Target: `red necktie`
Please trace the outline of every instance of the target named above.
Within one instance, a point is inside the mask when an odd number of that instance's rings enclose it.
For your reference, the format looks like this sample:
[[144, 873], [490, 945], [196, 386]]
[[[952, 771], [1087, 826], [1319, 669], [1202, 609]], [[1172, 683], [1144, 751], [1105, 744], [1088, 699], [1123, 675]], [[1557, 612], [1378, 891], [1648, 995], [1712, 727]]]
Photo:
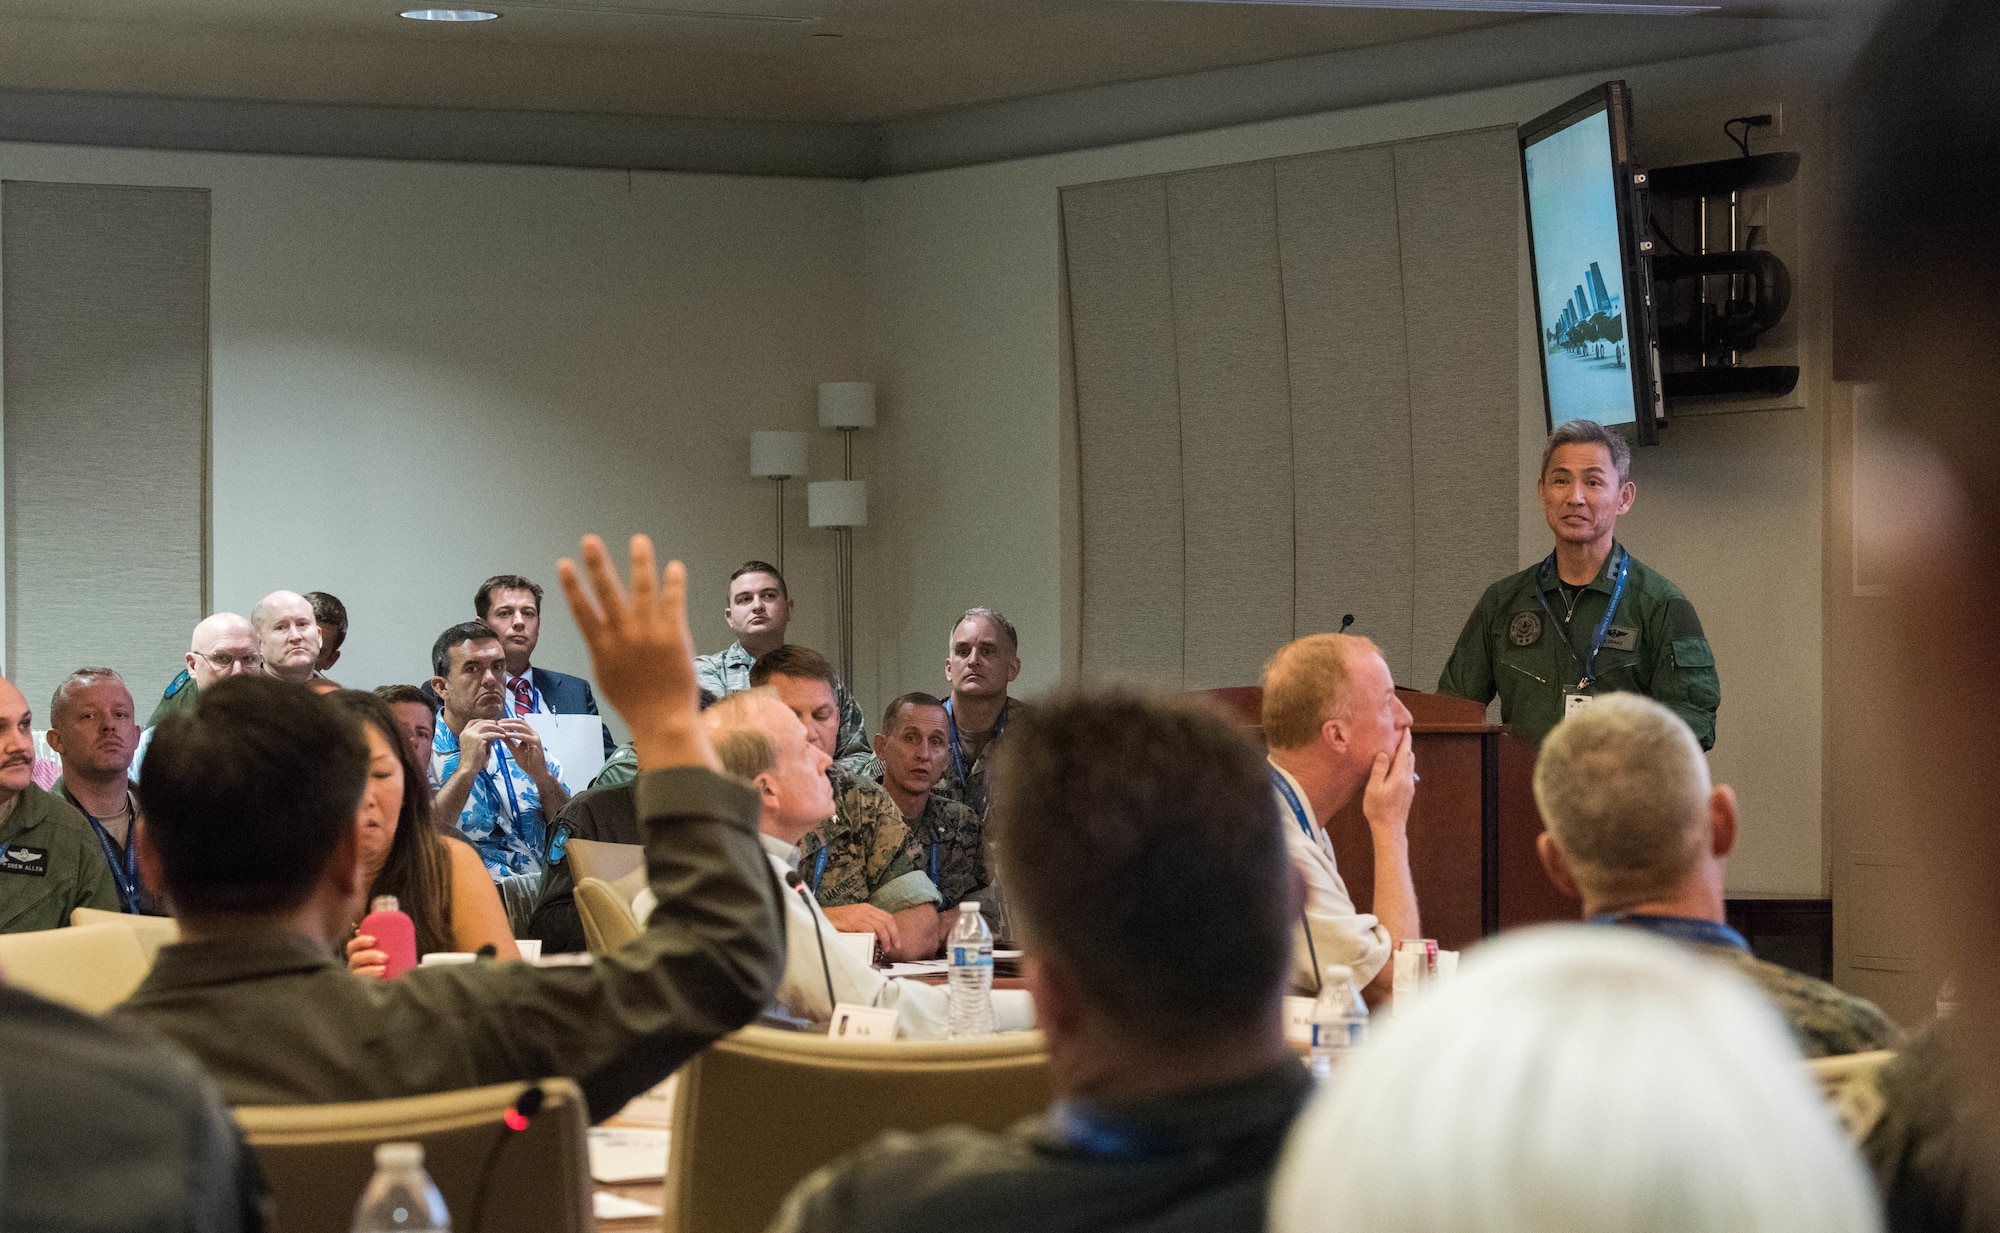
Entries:
[[524, 716], [534, 713], [534, 703], [531, 685], [526, 673], [513, 679], [511, 687], [515, 702], [516, 714]]

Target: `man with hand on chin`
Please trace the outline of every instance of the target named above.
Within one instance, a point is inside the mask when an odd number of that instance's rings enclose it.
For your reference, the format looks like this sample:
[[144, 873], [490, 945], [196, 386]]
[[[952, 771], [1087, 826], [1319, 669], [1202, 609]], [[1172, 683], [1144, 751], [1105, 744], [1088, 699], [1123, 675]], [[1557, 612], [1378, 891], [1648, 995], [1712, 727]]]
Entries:
[[1714, 747], [1720, 692], [1715, 660], [1694, 607], [1674, 584], [1636, 560], [1614, 537], [1617, 520], [1631, 509], [1637, 491], [1630, 478], [1631, 448], [1623, 438], [1594, 422], [1574, 419], [1557, 427], [1546, 444], [1537, 492], [1557, 544], [1548, 559], [1490, 585], [1471, 615], [1442, 673], [1437, 692], [1485, 703], [1499, 695], [1503, 720], [1536, 746], [1560, 720], [1604, 694], [1626, 691], [1652, 697], [1686, 720], [1704, 750]]
[[73, 908], [84, 906], [115, 912], [122, 909], [107, 861], [85, 819], [65, 801], [31, 783], [35, 752], [31, 708], [14, 684], [0, 679], [0, 932], [27, 932], [68, 926]]
[[525, 720], [504, 714], [506, 657], [497, 633], [481, 622], [465, 622], [444, 631], [433, 645], [434, 688], [442, 701], [441, 721], [434, 732], [430, 770], [436, 818], [456, 820], [461, 832], [477, 847], [486, 866], [500, 884], [512, 920], [524, 923], [541, 881], [547, 824], [569, 799], [554, 760], [547, 755], [538, 734]]

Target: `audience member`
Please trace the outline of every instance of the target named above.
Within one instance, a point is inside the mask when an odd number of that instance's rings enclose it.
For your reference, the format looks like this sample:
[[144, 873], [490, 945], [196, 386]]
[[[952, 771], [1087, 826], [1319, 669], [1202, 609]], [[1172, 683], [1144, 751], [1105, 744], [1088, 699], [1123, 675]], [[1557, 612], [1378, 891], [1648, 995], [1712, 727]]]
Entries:
[[1693, 733], [1673, 709], [1636, 694], [1614, 693], [1559, 723], [1544, 741], [1534, 774], [1534, 794], [1548, 831], [1538, 838], [1538, 852], [1550, 879], [1565, 894], [1581, 897], [1585, 916], [1593, 922], [1621, 924], [1677, 941], [1733, 966], [1756, 983], [1777, 1007], [1808, 1057], [1829, 1056], [1893, 1047], [1901, 1042], [1901, 1031], [1874, 1005], [1823, 982], [1755, 957], [1743, 937], [1725, 922], [1725, 868], [1737, 834], [1736, 800], [1732, 788], [1711, 784], [1708, 764]]
[[[782, 701], [761, 689], [734, 694], [706, 714], [724, 770], [756, 788], [760, 803], [760, 841], [780, 881], [797, 879], [801, 854], [798, 844], [824, 816], [830, 802], [827, 753], [809, 740], [803, 725]], [[837, 928], [811, 897], [795, 893], [786, 895], [787, 965], [776, 996], [776, 1006], [788, 1017], [820, 1026], [830, 1022], [836, 1002], [896, 1009], [898, 1036], [931, 1040], [947, 1036], [949, 1027], [948, 993], [944, 987], [885, 977], [826, 935]], [[996, 1030], [1024, 1030], [1034, 1025], [1034, 1006], [1027, 992], [997, 989], [993, 994]]]
[[[586, 679], [531, 665], [531, 657], [538, 646], [543, 590], [537, 583], [519, 575], [503, 574], [486, 579], [474, 595], [475, 616], [498, 634], [506, 657], [507, 714], [517, 717], [538, 713], [587, 715], [600, 715], [591, 686]], [[607, 759], [615, 751], [615, 745], [606, 727], [601, 738]]]
[[[754, 559], [743, 564], [731, 575], [723, 619], [738, 639], [722, 651], [696, 659], [700, 686], [718, 698], [753, 687], [749, 674], [757, 658], [785, 644], [785, 636], [795, 608], [784, 577], [776, 567]], [[842, 681], [833, 680], [838, 716], [838, 738], [834, 750], [835, 761], [858, 775], [872, 777], [878, 772], [873, 763], [862, 711]]]
[[342, 601], [329, 593], [318, 591], [306, 592], [304, 598], [309, 602], [320, 634], [321, 648], [315, 667], [318, 674], [322, 675], [333, 667], [338, 660], [349, 628], [348, 613]]
[[[490, 945], [501, 960], [520, 956], [498, 893], [476, 849], [456, 833], [446, 834], [433, 827], [429, 796], [420, 786], [425, 772], [399, 734], [388, 704], [372, 693], [341, 690], [329, 698], [359, 724], [369, 749], [368, 777], [358, 821], [358, 841], [368, 886], [367, 899], [390, 894], [414, 922], [418, 952], [449, 951], [476, 953]], [[358, 973], [379, 976], [387, 956], [375, 948], [375, 937], [357, 934], [345, 944], [349, 967]]]
[[1776, 1018], [1744, 980], [1636, 933], [1557, 925], [1500, 939], [1469, 952], [1459, 977], [1396, 1016], [1326, 1087], [1299, 1120], [1272, 1188], [1273, 1233], [1415, 1230], [1431, 1233], [1874, 1233], [1880, 1224], [1867, 1181]]
[[378, 686], [373, 692], [389, 706], [400, 739], [411, 753], [414, 765], [425, 770], [416, 780], [428, 789], [427, 778], [437, 720], [436, 712], [430, 699], [419, 688], [407, 685]]
[[259, 674], [262, 670], [261, 644], [248, 619], [233, 613], [219, 612], [205, 618], [195, 626], [183, 669], [170, 682], [146, 723], [147, 728], [155, 727], [169, 714], [193, 708], [200, 688], [229, 676]]
[[121, 909], [130, 914], [167, 915], [166, 906], [142, 885], [138, 872], [133, 831], [137, 813], [127, 774], [140, 738], [133, 700], [120, 675], [110, 668], [82, 668], [66, 677], [53, 692], [48, 742], [61, 756], [63, 773], [50, 790], [77, 810], [87, 822], [110, 871]]
[[84, 1014], [19, 990], [0, 986], [0, 1051], [14, 1060], [7, 1073], [3, 1124], [5, 1186], [0, 1188], [0, 1228], [88, 1233], [152, 1233], [171, 1230], [205, 1233], [259, 1233], [264, 1227], [262, 1174], [246, 1150], [213, 1082], [186, 1055], [147, 1031]]
[[[828, 916], [843, 931], [876, 933], [886, 955], [902, 960], [930, 958], [944, 940], [938, 890], [913, 860], [908, 827], [895, 802], [881, 786], [834, 763], [827, 772], [833, 786], [834, 810], [800, 845], [801, 873]], [[831, 757], [838, 737], [832, 669], [821, 654], [788, 644], [764, 654], [750, 672], [754, 687], [769, 686], [804, 726], [812, 743]]]
[[[1269, 750], [1268, 761], [1291, 864], [1305, 882], [1305, 902], [1293, 951], [1292, 990], [1306, 995], [1318, 992], [1326, 964], [1350, 966], [1371, 1003], [1390, 994], [1393, 974], [1388, 962], [1395, 941], [1423, 936], [1409, 862], [1408, 820], [1417, 782], [1408, 711], [1397, 697], [1391, 674], [1376, 645], [1362, 637], [1317, 633], [1287, 644], [1265, 665], [1261, 723]], [[1325, 825], [1359, 794], [1369, 830], [1374, 860], [1372, 914], [1357, 913], [1338, 868]]]
[[575, 878], [569, 855], [570, 841], [578, 839], [595, 842], [634, 844], [643, 842], [633, 780], [606, 787], [593, 787], [571, 798], [556, 817], [545, 852], [545, 870], [535, 903], [521, 937], [540, 940], [544, 953], [571, 953], [587, 951], [587, 942], [574, 898]]
[[141, 864], [177, 905], [184, 941], [163, 949], [149, 976], [119, 1013], [148, 1024], [196, 1055], [235, 1105], [363, 1100], [565, 1075], [580, 1082], [594, 1118], [607, 1116], [767, 1005], [784, 967], [781, 894], [756, 838], [757, 796], [721, 774], [697, 710], [682, 566], [673, 562], [661, 579], [647, 538], [634, 536], [629, 595], [594, 536], [582, 544], [589, 590], [566, 560], [559, 569], [598, 679], [629, 725], [645, 771], [636, 787], [659, 904], [643, 934], [609, 961], [578, 969], [491, 962], [415, 969], [392, 981], [358, 981], [332, 958], [365, 902], [367, 888], [357, 824], [369, 759], [363, 732], [335, 703], [261, 680], [233, 681], [205, 694], [195, 711], [164, 724], [138, 795], [147, 823]]
[[524, 877], [535, 885], [518, 884], [530, 904], [542, 871], [548, 821], [569, 800], [554, 760], [545, 753], [540, 736], [522, 719], [506, 715], [504, 651], [496, 634], [480, 622], [465, 622], [446, 629], [433, 644], [434, 687], [443, 703], [428, 764], [436, 817], [454, 824], [476, 847], [494, 878]]
[[968, 806], [982, 819], [987, 811], [989, 759], [1010, 722], [1025, 712], [1025, 706], [1009, 696], [1008, 688], [1021, 671], [1016, 628], [1001, 614], [987, 607], [970, 608], [950, 631], [945, 672], [951, 693], [945, 705], [950, 762], [935, 790], [945, 798]]
[[73, 908], [84, 906], [116, 912], [122, 908], [113, 874], [88, 822], [62, 798], [31, 783], [34, 749], [31, 708], [15, 685], [0, 678], [0, 932], [23, 932], [68, 926]]
[[259, 639], [264, 675], [304, 685], [315, 676], [320, 652], [320, 632], [311, 604], [304, 596], [288, 591], [276, 591], [262, 598], [250, 612], [250, 621]]
[[1226, 719], [1205, 710], [1114, 693], [1046, 702], [1013, 726], [994, 774], [990, 827], [1013, 918], [1024, 939], [1026, 977], [1045, 1038], [1055, 1102], [1045, 1114], [999, 1136], [962, 1127], [888, 1136], [818, 1172], [793, 1193], [773, 1227], [779, 1231], [886, 1230], [1167, 1230], [1262, 1231], [1269, 1177], [1289, 1126], [1312, 1090], [1311, 1079], [1283, 1039], [1280, 1012], [1296, 900], [1267, 775], [1253, 747]]
[[892, 799], [909, 828], [907, 847], [918, 868], [927, 873], [943, 898], [938, 910], [948, 922], [961, 899], [980, 902], [983, 914], [998, 918], [989, 875], [983, 823], [970, 808], [932, 791], [949, 764], [948, 724], [941, 700], [927, 693], [911, 692], [892, 701], [885, 712], [880, 732], [874, 739], [874, 749], [884, 768], [882, 787]]

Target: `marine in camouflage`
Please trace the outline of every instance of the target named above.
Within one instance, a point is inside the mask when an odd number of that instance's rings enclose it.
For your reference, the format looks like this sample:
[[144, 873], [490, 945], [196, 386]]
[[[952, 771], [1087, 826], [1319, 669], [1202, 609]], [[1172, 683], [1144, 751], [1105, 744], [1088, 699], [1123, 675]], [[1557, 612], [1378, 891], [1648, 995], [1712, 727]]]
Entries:
[[1699, 945], [1695, 948], [1731, 965], [1758, 985], [1774, 1004], [1792, 1032], [1802, 1052], [1809, 1058], [1834, 1056], [1901, 1047], [1905, 1034], [1885, 1013], [1869, 1001], [1847, 993], [1826, 982], [1761, 959], [1738, 947]]
[[908, 827], [906, 848], [916, 868], [926, 873], [943, 897], [940, 910], [953, 908], [962, 900], [971, 898], [984, 904], [990, 880], [982, 820], [967, 806], [933, 792], [927, 797], [924, 811]]
[[[833, 783], [836, 815], [804, 837], [799, 846], [799, 869], [823, 907], [831, 908], [864, 902], [892, 913], [939, 900], [938, 890], [912, 858], [908, 827], [893, 799], [880, 785], [835, 765], [827, 771]], [[822, 849], [828, 854], [823, 868], [819, 860]]]

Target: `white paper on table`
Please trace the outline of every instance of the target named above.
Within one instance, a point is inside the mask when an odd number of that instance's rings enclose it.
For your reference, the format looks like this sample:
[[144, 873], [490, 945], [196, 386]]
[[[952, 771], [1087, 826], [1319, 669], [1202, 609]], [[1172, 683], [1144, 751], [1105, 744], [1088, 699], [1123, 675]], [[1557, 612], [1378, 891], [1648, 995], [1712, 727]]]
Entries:
[[617, 1184], [664, 1179], [670, 1131], [662, 1129], [600, 1126], [588, 1130], [588, 1147], [592, 1179], [603, 1184]]
[[593, 1196], [593, 1215], [596, 1220], [604, 1221], [658, 1217], [664, 1214], [663, 1207], [603, 1191], [594, 1191]]
[[948, 974], [950, 967], [950, 960], [939, 959], [923, 961], [895, 963], [881, 968], [882, 975], [890, 978]]
[[599, 716], [564, 714], [535, 713], [523, 717], [541, 736], [546, 750], [555, 757], [560, 769], [559, 779], [571, 794], [584, 791], [604, 764], [603, 739], [603, 721]]

